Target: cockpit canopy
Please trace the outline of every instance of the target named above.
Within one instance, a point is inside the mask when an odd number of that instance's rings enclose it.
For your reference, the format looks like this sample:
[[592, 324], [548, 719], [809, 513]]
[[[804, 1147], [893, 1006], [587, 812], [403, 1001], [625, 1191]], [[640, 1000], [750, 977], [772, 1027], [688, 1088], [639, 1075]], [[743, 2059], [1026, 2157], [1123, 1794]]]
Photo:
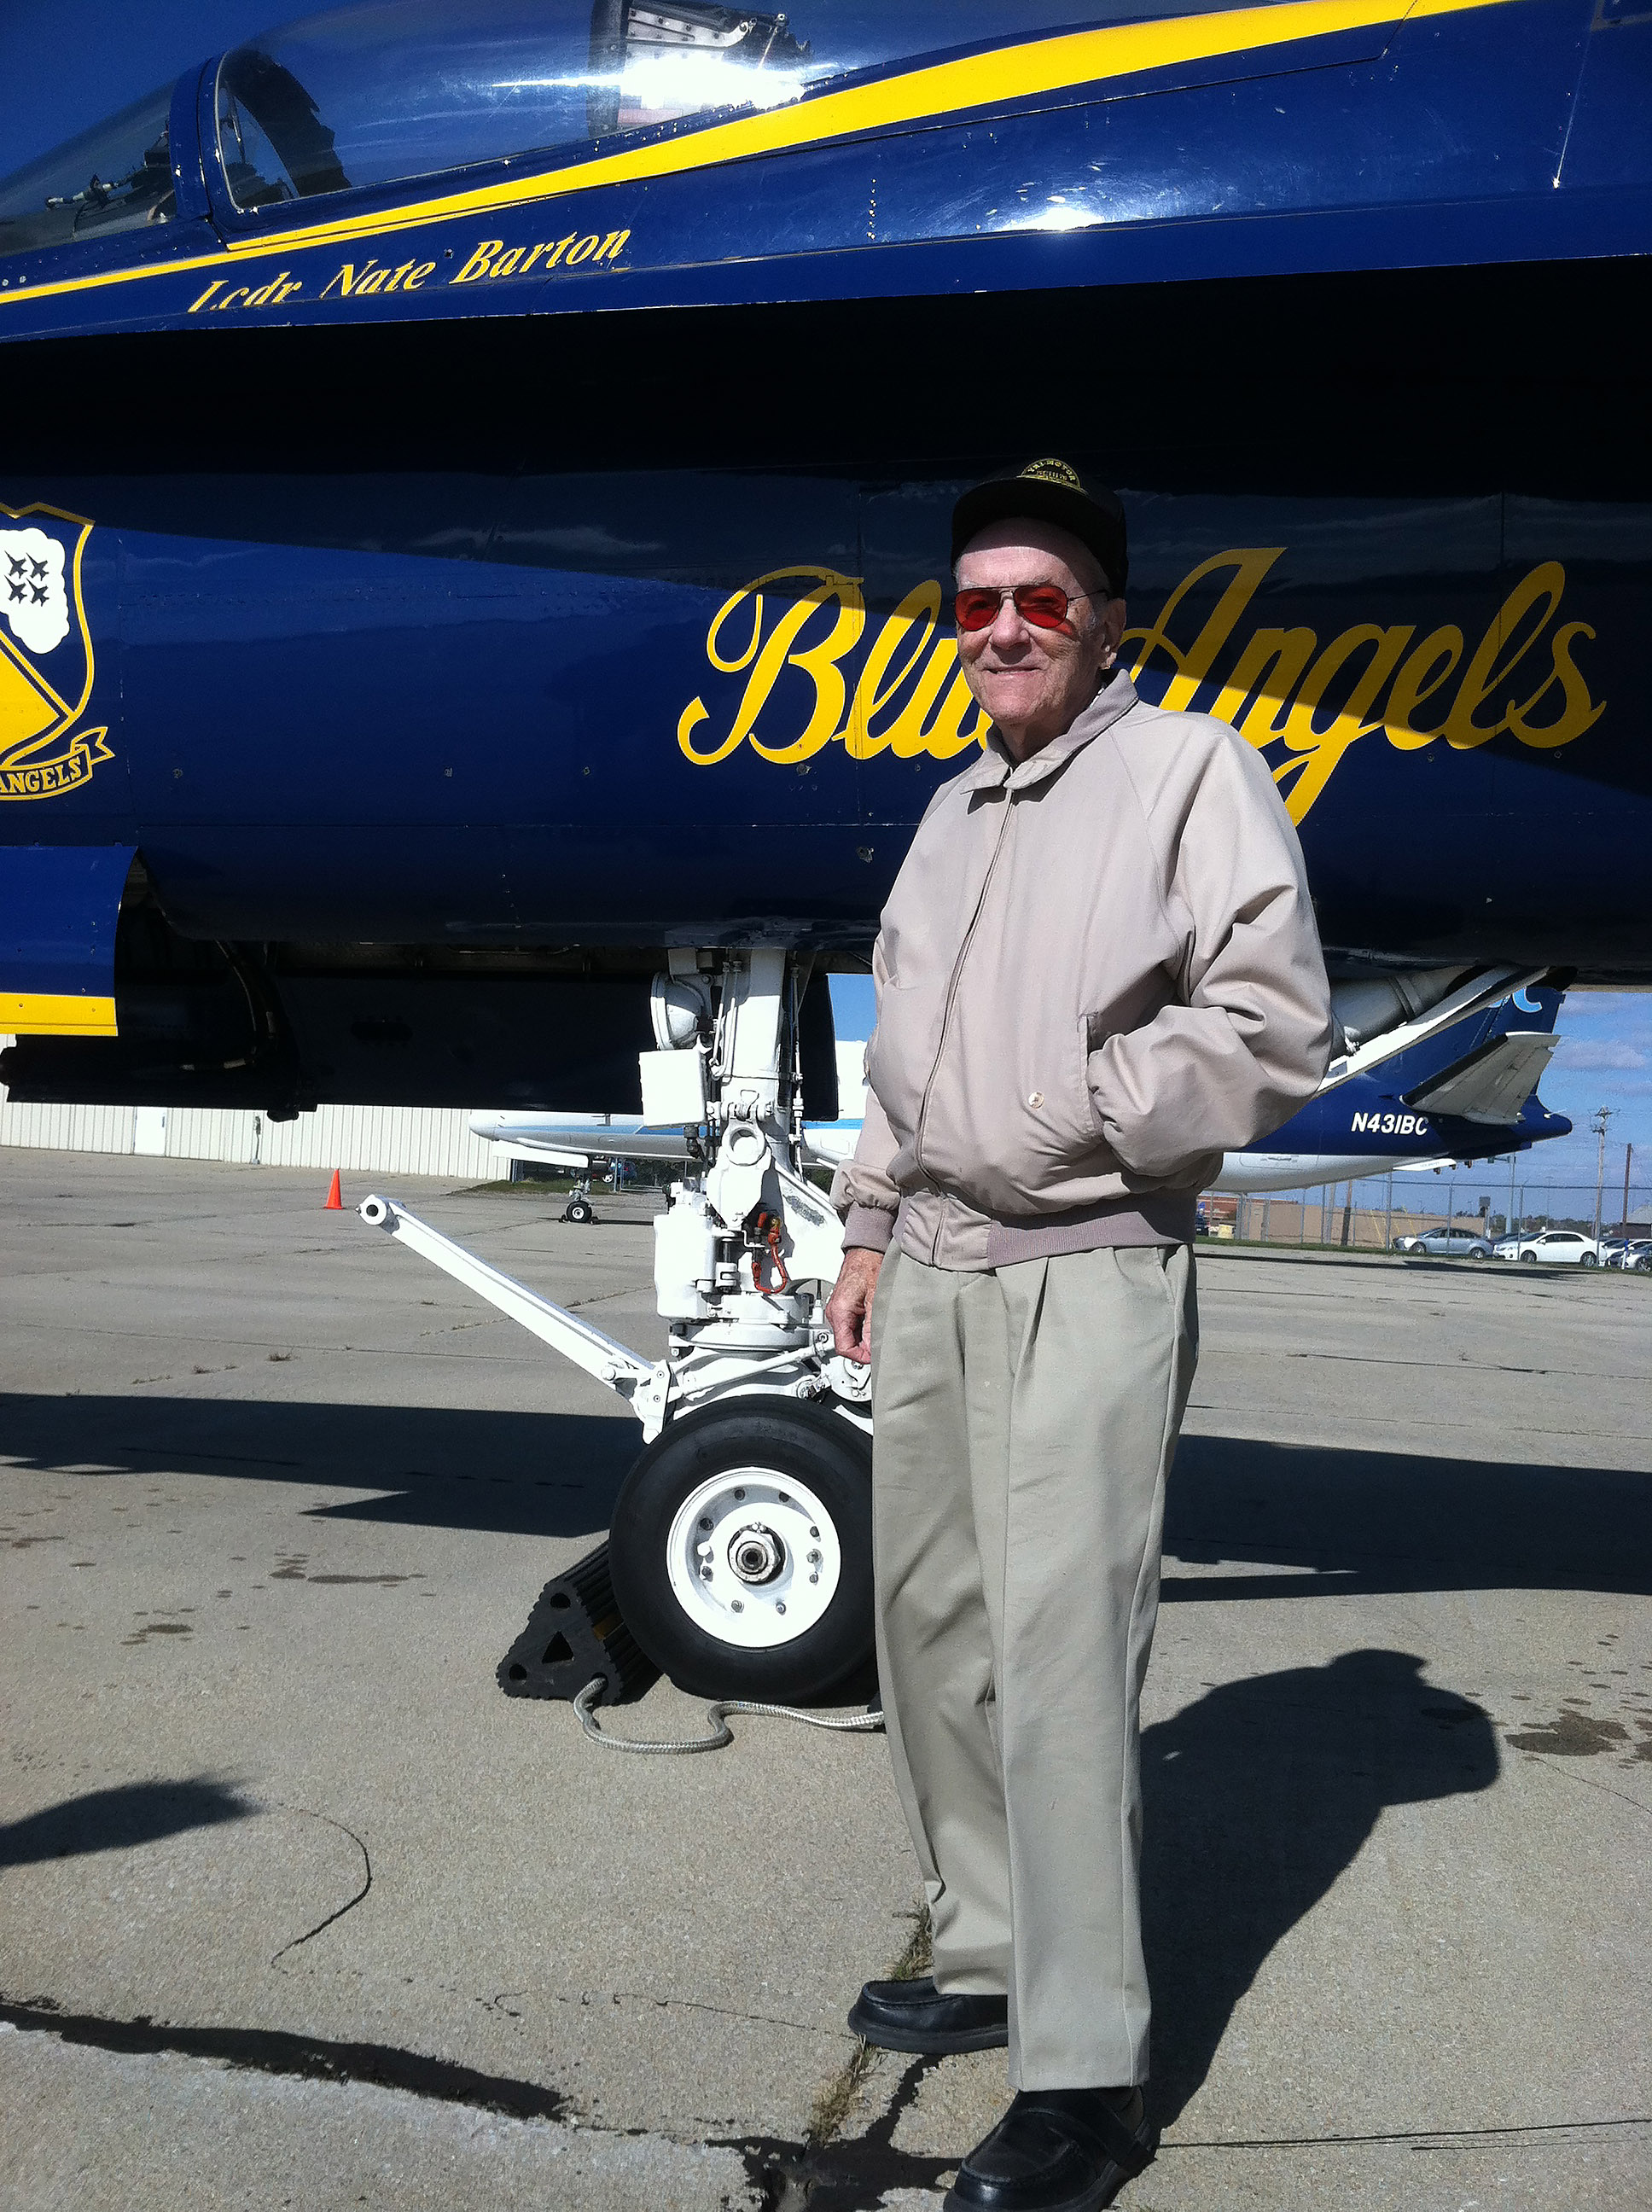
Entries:
[[[556, 155], [616, 134], [794, 101], [829, 82], [944, 52], [1005, 45], [1100, 21], [1208, 11], [1230, 0], [798, 0], [795, 14], [723, 4], [723, 0], [369, 0], [292, 22], [234, 49], [218, 64], [215, 109], [218, 149], [233, 204], [245, 212], [354, 188], [380, 187], [489, 162]], [[167, 141], [170, 88], [155, 93], [0, 183], [0, 256], [170, 220], [175, 213]]]
[[234, 202], [244, 210], [352, 187], [380, 185], [531, 152], [556, 151], [613, 132], [681, 118], [708, 108], [775, 105], [799, 95], [811, 51], [788, 31], [786, 17], [697, 0], [380, 0], [379, 3], [305, 20], [242, 46], [226, 57], [218, 76], [219, 143]]
[[30, 251], [171, 220], [176, 210], [167, 131], [173, 89], [169, 85], [155, 92], [0, 182], [0, 254]]

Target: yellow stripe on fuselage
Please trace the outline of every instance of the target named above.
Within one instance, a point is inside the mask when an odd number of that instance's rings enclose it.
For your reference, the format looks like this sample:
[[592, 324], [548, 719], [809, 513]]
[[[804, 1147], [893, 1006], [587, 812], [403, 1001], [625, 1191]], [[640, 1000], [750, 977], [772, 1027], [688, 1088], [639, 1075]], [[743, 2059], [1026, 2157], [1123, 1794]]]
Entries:
[[0, 1034], [43, 1036], [112, 1036], [118, 1034], [114, 999], [82, 995], [0, 992]]
[[261, 234], [211, 253], [17, 289], [0, 295], [0, 306], [261, 258], [568, 197], [620, 184], [648, 181], [750, 157], [793, 150], [1142, 73], [1414, 19], [1517, 4], [1520, 0], [1275, 0], [1273, 4], [1054, 35], [904, 72], [594, 160], [338, 221]]

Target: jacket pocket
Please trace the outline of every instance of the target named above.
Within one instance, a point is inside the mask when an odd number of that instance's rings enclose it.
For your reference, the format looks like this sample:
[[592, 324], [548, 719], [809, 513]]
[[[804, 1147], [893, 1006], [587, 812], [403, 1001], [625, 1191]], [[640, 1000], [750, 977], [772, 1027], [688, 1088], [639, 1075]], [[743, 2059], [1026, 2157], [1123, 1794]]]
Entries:
[[[1087, 1079], [1087, 1023], [1081, 1018], [1060, 1030], [1053, 1026], [1043, 1034], [1042, 1052], [1036, 1037], [999, 1073], [989, 1094], [980, 1101], [971, 1118], [971, 1130], [983, 1158], [1000, 1164], [1007, 1188], [996, 1194], [990, 1207], [1020, 1213], [1058, 1208], [1072, 1202], [1065, 1188], [1074, 1180], [1105, 1171], [1110, 1163], [1094, 1111]], [[1016, 1063], [1020, 1063], [1021, 1082], [1013, 1091]]]
[[1074, 1045], [1076, 1091], [1080, 1122], [1091, 1145], [1105, 1142], [1101, 1118], [1089, 1079], [1089, 1060], [1093, 1048], [1091, 1042], [1091, 1017], [1081, 1016], [1076, 1025]]

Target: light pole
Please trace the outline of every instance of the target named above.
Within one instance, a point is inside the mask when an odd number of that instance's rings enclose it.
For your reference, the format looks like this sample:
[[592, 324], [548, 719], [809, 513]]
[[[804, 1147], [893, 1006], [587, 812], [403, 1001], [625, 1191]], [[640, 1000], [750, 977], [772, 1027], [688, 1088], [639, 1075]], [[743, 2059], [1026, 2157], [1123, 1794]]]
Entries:
[[1597, 1247], [1600, 1237], [1602, 1194], [1604, 1178], [1604, 1165], [1607, 1127], [1615, 1109], [1603, 1106], [1596, 1109], [1590, 1124], [1598, 1139], [1597, 1177], [1594, 1223], [1594, 1236]]
[[1619, 1227], [1619, 1233], [1627, 1239], [1629, 1233], [1630, 1192], [1633, 1145], [1626, 1143], [1623, 1197], [1622, 1218]]

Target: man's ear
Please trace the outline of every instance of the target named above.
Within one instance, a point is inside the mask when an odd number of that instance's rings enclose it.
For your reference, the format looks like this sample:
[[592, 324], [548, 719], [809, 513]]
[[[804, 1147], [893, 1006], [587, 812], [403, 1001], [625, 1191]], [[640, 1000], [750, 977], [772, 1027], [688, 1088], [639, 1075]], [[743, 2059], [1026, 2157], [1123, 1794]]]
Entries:
[[1100, 625], [1103, 636], [1102, 664], [1105, 668], [1113, 665], [1117, 659], [1122, 634], [1127, 620], [1124, 599], [1115, 597], [1108, 599], [1101, 612]]

